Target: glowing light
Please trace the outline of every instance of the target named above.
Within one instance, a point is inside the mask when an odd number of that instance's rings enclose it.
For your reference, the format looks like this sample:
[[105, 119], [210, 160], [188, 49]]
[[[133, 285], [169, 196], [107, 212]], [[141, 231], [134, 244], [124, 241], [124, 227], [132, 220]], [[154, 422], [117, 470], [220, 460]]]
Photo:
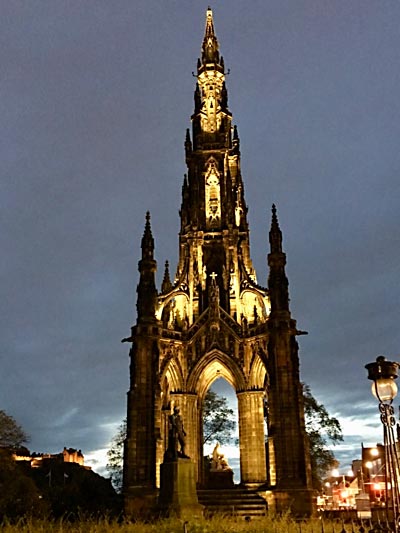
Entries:
[[367, 461], [365, 464], [366, 468], [371, 469], [373, 468], [373, 463], [371, 461]]
[[339, 477], [340, 474], [339, 473], [338, 469], [333, 469], [331, 473], [332, 476], [335, 477]]
[[377, 448], [373, 448], [370, 450], [370, 454], [375, 457], [378, 456], [379, 456], [379, 450]]
[[380, 401], [390, 401], [394, 399], [398, 392], [398, 388], [393, 378], [382, 378], [373, 382], [371, 386], [371, 390], [373, 395]]

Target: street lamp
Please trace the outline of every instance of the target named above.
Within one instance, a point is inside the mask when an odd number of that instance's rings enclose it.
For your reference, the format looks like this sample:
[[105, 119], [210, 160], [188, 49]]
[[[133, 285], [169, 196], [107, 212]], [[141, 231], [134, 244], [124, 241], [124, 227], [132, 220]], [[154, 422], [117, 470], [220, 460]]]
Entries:
[[386, 516], [389, 523], [389, 509], [391, 506], [393, 514], [394, 532], [399, 533], [400, 502], [399, 485], [399, 480], [400, 470], [394, 431], [394, 427], [396, 423], [392, 403], [397, 393], [397, 387], [395, 380], [398, 376], [399, 363], [387, 361], [384, 356], [378, 356], [376, 362], [370, 363], [365, 366], [368, 372], [368, 379], [373, 381], [371, 389], [374, 396], [378, 399], [379, 403], [380, 418], [383, 425], [385, 458], [385, 496]]

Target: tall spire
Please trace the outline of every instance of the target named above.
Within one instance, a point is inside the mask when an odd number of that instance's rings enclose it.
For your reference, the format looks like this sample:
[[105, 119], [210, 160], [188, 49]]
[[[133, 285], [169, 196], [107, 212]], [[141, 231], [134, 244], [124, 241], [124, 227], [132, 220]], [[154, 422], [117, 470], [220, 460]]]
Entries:
[[269, 235], [269, 240], [271, 249], [271, 253], [282, 253], [282, 233], [280, 229], [277, 214], [276, 206], [273, 203], [272, 208], [272, 216], [271, 227]]
[[141, 243], [142, 253], [142, 257], [139, 263], [138, 267], [140, 274], [140, 278], [137, 290], [138, 297], [137, 300], [137, 312], [139, 321], [144, 318], [154, 320], [155, 318], [155, 314], [157, 291], [155, 281], [155, 273], [158, 265], [154, 259], [154, 240], [151, 229], [150, 220], [150, 213], [147, 212], [144, 232]]
[[219, 44], [215, 33], [212, 9], [208, 8], [206, 15], [205, 33], [202, 45], [201, 59], [198, 59], [197, 68], [197, 81], [194, 96], [194, 112], [192, 116], [193, 126], [193, 150], [201, 149], [211, 145], [217, 149], [225, 149], [231, 147], [231, 114], [228, 109], [228, 94], [225, 82], [225, 71], [223, 58], [219, 53]]
[[146, 220], [144, 232], [141, 243], [142, 253], [142, 259], [153, 259], [154, 245], [154, 240], [151, 229], [150, 218], [150, 213], [148, 210], [146, 213]]
[[206, 20], [205, 33], [202, 48], [202, 61], [203, 65], [207, 63], [219, 63], [219, 47], [217, 38], [215, 34], [213, 19], [213, 15], [212, 11], [210, 7], [208, 7], [206, 15]]
[[272, 206], [272, 213], [271, 228], [269, 233], [270, 249], [268, 256], [269, 273], [268, 286], [270, 294], [271, 308], [271, 318], [277, 312], [284, 312], [289, 313], [289, 305], [288, 280], [285, 272], [286, 256], [282, 249], [282, 233], [279, 225], [275, 203]]

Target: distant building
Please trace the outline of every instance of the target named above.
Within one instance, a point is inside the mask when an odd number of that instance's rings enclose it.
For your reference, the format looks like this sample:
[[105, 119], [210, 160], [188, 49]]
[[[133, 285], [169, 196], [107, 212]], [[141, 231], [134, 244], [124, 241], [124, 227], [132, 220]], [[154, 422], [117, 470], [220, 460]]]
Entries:
[[52, 461], [74, 463], [79, 465], [87, 470], [91, 470], [91, 467], [84, 465], [84, 457], [81, 451], [73, 448], [68, 448], [64, 447], [63, 451], [57, 454], [43, 453], [36, 453], [30, 454], [28, 449], [13, 454], [13, 459], [16, 461], [21, 461], [30, 462], [31, 468], [41, 468], [45, 462]]

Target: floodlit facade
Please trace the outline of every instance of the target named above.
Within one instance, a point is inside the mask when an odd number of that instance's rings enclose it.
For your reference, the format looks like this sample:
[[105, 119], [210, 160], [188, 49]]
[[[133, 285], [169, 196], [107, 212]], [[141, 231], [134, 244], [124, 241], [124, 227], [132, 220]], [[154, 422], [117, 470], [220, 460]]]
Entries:
[[160, 468], [167, 445], [168, 417], [175, 405], [180, 408], [187, 433], [186, 454], [195, 462], [198, 485], [203, 483], [202, 406], [206, 392], [215, 380], [222, 377], [234, 388], [238, 401], [241, 485], [259, 489], [272, 507], [280, 511], [288, 509], [304, 514], [312, 511], [312, 497], [309, 455], [305, 440], [304, 413], [296, 336], [305, 333], [298, 330], [289, 310], [288, 280], [285, 273], [286, 257], [282, 247], [282, 235], [275, 206], [272, 207], [268, 256], [269, 276], [267, 286], [259, 285], [250, 255], [249, 229], [240, 160], [240, 139], [229, 108], [224, 65], [214, 27], [212, 11], [208, 8], [201, 57], [198, 61], [191, 132], [187, 130], [185, 145], [187, 172], [183, 181], [180, 215], [179, 258], [175, 278], [171, 279], [167, 262], [161, 289], [157, 290], [155, 280], [156, 265], [150, 217], [147, 213], [139, 264], [140, 279], [137, 289], [137, 321], [126, 341], [133, 343], [130, 352], [130, 388], [128, 395], [127, 435], [124, 458], [124, 492], [127, 512], [153, 505], [157, 495]]

